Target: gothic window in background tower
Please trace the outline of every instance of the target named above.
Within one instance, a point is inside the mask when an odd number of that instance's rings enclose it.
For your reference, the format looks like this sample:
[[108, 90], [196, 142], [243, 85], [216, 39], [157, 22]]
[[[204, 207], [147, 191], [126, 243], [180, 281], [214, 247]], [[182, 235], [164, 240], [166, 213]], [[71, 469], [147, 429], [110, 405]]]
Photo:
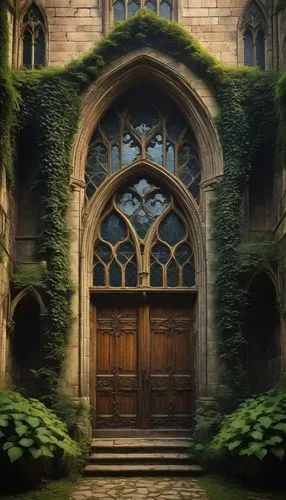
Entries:
[[266, 19], [261, 9], [255, 2], [251, 2], [246, 9], [242, 21], [241, 28], [244, 46], [244, 64], [248, 66], [257, 66], [261, 69], [265, 69], [265, 42], [267, 31], [267, 24]]
[[46, 65], [46, 60], [46, 30], [44, 17], [41, 11], [33, 2], [32, 4], [24, 15], [21, 30], [23, 41], [23, 51], [22, 66], [28, 69], [35, 69]]
[[116, 23], [128, 19], [141, 9], [145, 8], [171, 21], [173, 16], [172, 14], [173, 8], [172, 4], [172, 0], [117, 0], [113, 2], [113, 13], [114, 23]]

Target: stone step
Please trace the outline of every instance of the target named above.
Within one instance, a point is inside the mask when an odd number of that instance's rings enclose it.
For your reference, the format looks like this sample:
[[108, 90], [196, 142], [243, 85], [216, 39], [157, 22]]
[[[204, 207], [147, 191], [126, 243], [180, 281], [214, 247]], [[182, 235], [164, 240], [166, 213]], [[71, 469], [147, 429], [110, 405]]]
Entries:
[[134, 450], [140, 450], [144, 449], [145, 451], [149, 450], [153, 451], [166, 450], [185, 450], [190, 448], [193, 442], [192, 439], [180, 438], [157, 438], [159, 439], [151, 438], [148, 439], [144, 438], [119, 438], [117, 439], [108, 438], [104, 439], [92, 439], [91, 450], [99, 452], [112, 449], [112, 452], [122, 452], [129, 449], [131, 453], [133, 449]]
[[138, 465], [134, 464], [110, 465], [103, 465], [94, 464], [90, 465], [87, 465], [84, 471], [86, 475], [98, 475], [123, 474], [133, 473], [140, 474], [157, 473], [180, 474], [186, 474], [195, 476], [199, 476], [203, 473], [203, 469], [199, 465], [195, 464], [191, 465], [161, 464], [152, 464]]
[[142, 464], [165, 464], [163, 463], [172, 464], [189, 464], [194, 462], [193, 458], [190, 454], [186, 453], [139, 453], [92, 453], [89, 457], [89, 463], [92, 464], [98, 463], [99, 464], [108, 464], [112, 465], [121, 464], [127, 464], [129, 463], [141, 465]]

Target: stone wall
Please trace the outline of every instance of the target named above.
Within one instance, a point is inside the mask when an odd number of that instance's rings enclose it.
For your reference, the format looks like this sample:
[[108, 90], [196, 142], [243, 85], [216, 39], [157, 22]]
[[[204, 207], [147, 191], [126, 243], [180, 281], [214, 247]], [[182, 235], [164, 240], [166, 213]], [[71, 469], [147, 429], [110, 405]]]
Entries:
[[[47, 37], [48, 41], [47, 54], [47, 59], [50, 65], [65, 63], [84, 54], [106, 33], [112, 28], [112, 19], [111, 0], [38, 0], [39, 5], [46, 16], [48, 29]], [[222, 62], [235, 67], [243, 63], [243, 53], [242, 38], [240, 32], [240, 20], [245, 6], [248, 2], [244, 0], [177, 0], [178, 4], [174, 11], [179, 22], [201, 42], [203, 46]], [[272, 67], [272, 30], [271, 25], [269, 21], [268, 32], [266, 39], [266, 55], [267, 67]], [[265, 13], [269, 20], [271, 16], [271, 6], [265, 6]], [[19, 40], [18, 53], [18, 63], [20, 66], [21, 56], [21, 40]], [[28, 4], [23, 2], [20, 21]]]

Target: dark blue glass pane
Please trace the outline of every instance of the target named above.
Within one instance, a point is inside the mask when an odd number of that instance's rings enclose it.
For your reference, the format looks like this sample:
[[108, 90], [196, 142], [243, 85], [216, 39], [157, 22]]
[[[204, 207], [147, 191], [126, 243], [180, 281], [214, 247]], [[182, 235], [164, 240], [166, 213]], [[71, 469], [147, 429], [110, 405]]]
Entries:
[[27, 11], [24, 17], [23, 16], [23, 21], [24, 23], [30, 21], [38, 21], [44, 24], [44, 18], [39, 8], [33, 3], [29, 9]]
[[260, 31], [257, 35], [256, 42], [256, 63], [259, 67], [261, 70], [265, 69], [265, 38], [263, 33], [261, 32]]
[[193, 179], [193, 177], [190, 172], [190, 170], [188, 166], [188, 164], [187, 164], [180, 168], [179, 173], [179, 177], [182, 182], [188, 187], [191, 183]]
[[159, 234], [161, 239], [166, 242], [170, 245], [174, 245], [185, 237], [185, 229], [183, 223], [175, 213], [172, 212], [166, 216], [161, 223], [159, 227]]
[[151, 286], [158, 287], [164, 286], [163, 285], [163, 272], [161, 264], [155, 263], [151, 266], [151, 278], [150, 280]]
[[110, 140], [118, 140], [119, 138], [120, 130], [119, 119], [115, 111], [110, 109], [101, 121], [100, 124], [100, 128], [104, 135]]
[[139, 9], [140, 7], [140, 1], [136, 0], [131, 0], [128, 5], [128, 18], [135, 14]]
[[160, 16], [161, 16], [169, 20], [171, 20], [171, 11], [170, 4], [167, 2], [164, 1], [160, 3]]
[[194, 178], [200, 173], [200, 169], [199, 160], [197, 155], [192, 154], [189, 159], [188, 162], [188, 168], [190, 172]]
[[189, 190], [193, 196], [196, 200], [199, 198], [200, 191], [200, 187], [198, 182], [194, 181], [189, 187]]
[[134, 248], [132, 244], [128, 242], [124, 242], [118, 247], [117, 252], [117, 258], [119, 261], [120, 262], [124, 264], [128, 262], [133, 259], [134, 253]]
[[175, 142], [179, 140], [183, 132], [186, 128], [186, 123], [184, 118], [180, 113], [176, 111], [172, 111], [168, 117], [167, 122], [167, 132], [170, 139]]
[[103, 243], [98, 243], [95, 248], [95, 252], [98, 257], [104, 262], [106, 263], [110, 261], [112, 256], [112, 252], [110, 247], [107, 245]]
[[176, 250], [175, 255], [176, 261], [182, 264], [189, 260], [192, 255], [192, 250], [188, 243], [182, 243]]
[[166, 165], [167, 169], [170, 173], [174, 174], [175, 167], [174, 152], [174, 148], [168, 141], [166, 147], [167, 147], [166, 156]]
[[156, 12], [157, 8], [156, 10], [156, 3], [150, 0], [146, 1], [148, 2], [145, 2], [144, 6], [145, 8], [150, 10], [154, 12]]
[[249, 30], [245, 32], [244, 37], [244, 64], [248, 66], [253, 66], [254, 64], [254, 54], [253, 39], [252, 34]]
[[40, 28], [38, 32], [38, 36], [35, 40], [34, 57], [34, 63], [35, 67], [40, 67], [45, 65], [45, 37], [43, 32]]
[[119, 170], [120, 166], [120, 160], [119, 151], [119, 147], [115, 145], [115, 146], [112, 147], [111, 158], [111, 173], [114, 173]]
[[103, 265], [104, 264], [99, 263], [94, 266], [93, 279], [93, 284], [99, 286], [104, 286], [105, 284], [105, 269]]
[[153, 107], [147, 107], [143, 105], [142, 107], [138, 108], [131, 109], [130, 114], [129, 120], [134, 129], [141, 134], [145, 134], [157, 123], [158, 119], [158, 114]]
[[23, 45], [23, 66], [27, 68], [31, 68], [32, 62], [32, 36], [31, 34], [27, 29], [24, 34]]
[[143, 239], [146, 235], [148, 230], [152, 224], [153, 220], [152, 218], [148, 216], [145, 210], [141, 209], [140, 211], [131, 218], [132, 223], [139, 237]]
[[183, 286], [194, 286], [195, 284], [195, 275], [193, 265], [189, 263], [188, 263], [184, 265], [183, 270]]
[[106, 219], [105, 219], [101, 226], [101, 234], [104, 239], [110, 243], [114, 244], [125, 239], [127, 235], [127, 230], [124, 222], [116, 214], [112, 214]]
[[152, 251], [152, 255], [154, 259], [162, 263], [163, 264], [167, 263], [170, 257], [170, 251], [169, 247], [161, 243], [157, 243], [153, 246]]
[[163, 137], [161, 134], [157, 134], [156, 136], [152, 138], [147, 148], [147, 154], [151, 161], [152, 161], [158, 164], [162, 165], [163, 161]]
[[125, 286], [130, 287], [136, 287], [138, 282], [138, 277], [137, 279], [138, 274], [137, 271], [137, 267], [135, 263], [133, 262], [129, 262], [126, 267], [125, 272]]
[[125, 18], [124, 12], [125, 8], [124, 6], [124, 2], [117, 0], [113, 5], [114, 22], [117, 23], [115, 22], [123, 21]]
[[86, 195], [89, 200], [93, 195], [95, 193], [96, 189], [93, 183], [88, 181], [88, 179], [86, 179]]
[[113, 261], [109, 268], [109, 278], [110, 286], [118, 287], [121, 286], [122, 281], [121, 274], [121, 269], [118, 263], [114, 261]]
[[178, 266], [174, 260], [172, 260], [168, 266], [167, 269], [167, 286], [172, 287], [180, 286], [179, 285], [179, 270]]
[[130, 133], [126, 132], [124, 132], [123, 137], [123, 155], [122, 162], [125, 166], [130, 164], [137, 159], [140, 153], [140, 149], [137, 141], [132, 137]]

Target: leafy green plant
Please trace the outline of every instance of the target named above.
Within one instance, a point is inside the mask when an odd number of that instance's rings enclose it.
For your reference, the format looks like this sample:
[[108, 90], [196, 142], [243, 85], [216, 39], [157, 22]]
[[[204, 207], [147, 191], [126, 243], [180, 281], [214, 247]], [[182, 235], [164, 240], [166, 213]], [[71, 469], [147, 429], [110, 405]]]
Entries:
[[268, 455], [273, 455], [277, 457], [281, 460], [284, 458], [286, 449], [286, 391], [279, 389], [269, 391], [263, 395], [253, 398], [248, 399], [238, 407], [236, 411], [230, 415], [226, 416], [222, 426], [220, 430], [213, 440], [211, 447], [215, 452], [225, 453], [231, 456], [240, 456], [255, 457], [262, 461]]
[[43, 457], [52, 458], [57, 450], [62, 450], [63, 454], [74, 456], [78, 455], [78, 448], [75, 442], [68, 436], [66, 425], [58, 419], [54, 412], [45, 407], [45, 405], [35, 399], [27, 399], [18, 393], [8, 390], [0, 390], [0, 448], [9, 458], [10, 462], [14, 462], [24, 457], [30, 457], [36, 459]]

